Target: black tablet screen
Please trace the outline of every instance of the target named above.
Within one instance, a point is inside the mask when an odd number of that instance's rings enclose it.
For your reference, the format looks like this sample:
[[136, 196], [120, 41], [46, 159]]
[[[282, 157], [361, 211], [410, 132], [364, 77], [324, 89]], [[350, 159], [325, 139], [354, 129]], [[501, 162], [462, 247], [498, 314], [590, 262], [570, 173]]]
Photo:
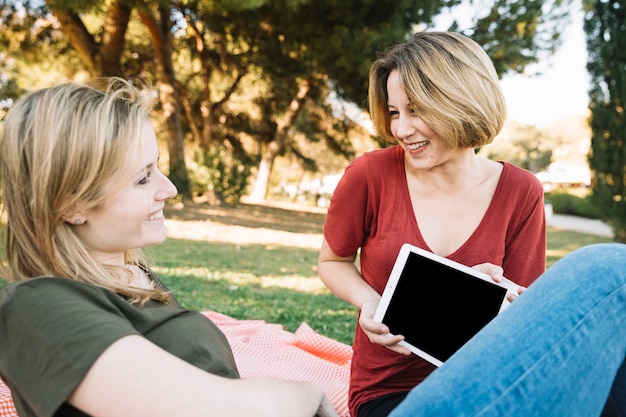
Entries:
[[404, 335], [407, 342], [443, 362], [447, 359], [492, 319], [498, 314], [507, 291], [505, 288], [414, 253], [410, 253], [383, 319], [384, 323], [390, 328], [391, 333]]

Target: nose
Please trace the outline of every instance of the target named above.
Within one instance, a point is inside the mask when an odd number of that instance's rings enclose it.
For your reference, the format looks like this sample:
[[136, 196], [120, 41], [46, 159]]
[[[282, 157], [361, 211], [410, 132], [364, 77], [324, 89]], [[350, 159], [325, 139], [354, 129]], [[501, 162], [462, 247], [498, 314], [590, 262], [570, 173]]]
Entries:
[[158, 173], [159, 179], [159, 185], [156, 193], [155, 194], [155, 199], [160, 201], [163, 200], [167, 200], [173, 198], [177, 195], [177, 188], [167, 176], [160, 172]]
[[400, 113], [396, 121], [396, 139], [403, 140], [413, 135], [416, 130], [413, 124], [413, 119], [410, 115], [406, 114]]

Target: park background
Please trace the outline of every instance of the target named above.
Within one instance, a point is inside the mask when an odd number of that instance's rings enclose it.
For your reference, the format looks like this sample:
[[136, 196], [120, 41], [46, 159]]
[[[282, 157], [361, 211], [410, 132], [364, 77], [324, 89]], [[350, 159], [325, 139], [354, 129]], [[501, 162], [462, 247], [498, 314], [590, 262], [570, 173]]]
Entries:
[[[586, 66], [621, 62], [619, 56], [588, 54], [585, 47], [598, 40], [598, 28], [604, 28], [602, 48], [622, 40], [609, 24], [625, 13], [619, 1], [544, 0], [423, 1], [264, 0], [182, 1], [80, 0], [15, 1], [0, 2], [0, 120], [20, 93], [68, 79], [83, 81], [114, 75], [151, 87], [159, 102], [153, 118], [161, 149], [161, 163], [181, 192], [167, 209], [170, 240], [151, 250], [157, 271], [186, 306], [199, 310], [213, 310], [238, 318], [264, 319], [293, 331], [303, 320], [324, 335], [351, 344], [356, 311], [324, 289], [315, 271], [324, 215], [332, 190], [346, 165], [361, 153], [384, 146], [372, 133], [366, 109], [367, 73], [372, 60], [387, 47], [420, 30], [453, 30], [469, 35], [484, 47], [498, 69], [511, 113], [504, 129], [492, 144], [479, 151], [486, 157], [508, 161], [551, 179], [556, 166], [561, 179], [545, 181], [546, 197], [554, 213], [600, 218], [622, 231], [626, 218], [623, 202], [624, 166], [623, 125], [616, 123], [616, 132], [593, 126], [593, 110], [601, 107], [622, 118], [613, 84], [625, 81], [623, 64], [613, 80], [590, 76]], [[552, 227], [548, 229], [548, 265], [577, 247], [611, 238]], [[614, 156], [612, 177], [621, 188], [609, 189], [610, 204], [602, 204], [592, 196], [605, 176], [606, 167], [589, 164], [594, 137], [609, 137], [607, 154]], [[607, 92], [600, 100], [594, 88]], [[581, 168], [589, 177], [579, 181]]]

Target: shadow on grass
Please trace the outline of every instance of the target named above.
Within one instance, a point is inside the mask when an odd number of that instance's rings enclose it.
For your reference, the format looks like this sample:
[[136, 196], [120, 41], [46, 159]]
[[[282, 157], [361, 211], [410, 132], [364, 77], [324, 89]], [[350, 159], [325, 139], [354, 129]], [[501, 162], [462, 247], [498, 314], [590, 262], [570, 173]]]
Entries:
[[295, 233], [312, 234], [318, 234], [322, 233], [325, 214], [321, 212], [314, 212], [260, 205], [244, 204], [238, 207], [219, 207], [201, 203], [185, 202], [184, 206], [167, 204], [165, 211], [167, 218], [177, 220], [188, 221], [192, 220], [197, 221], [213, 221], [228, 225], [234, 225], [252, 228], [265, 228]]

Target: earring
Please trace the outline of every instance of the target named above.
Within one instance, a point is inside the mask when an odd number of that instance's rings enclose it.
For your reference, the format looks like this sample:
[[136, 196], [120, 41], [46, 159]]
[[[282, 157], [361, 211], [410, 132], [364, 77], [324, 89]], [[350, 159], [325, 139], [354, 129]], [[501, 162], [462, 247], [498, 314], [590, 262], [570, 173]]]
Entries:
[[74, 223], [75, 225], [79, 225], [82, 224], [83, 221], [80, 219], [75, 219]]

